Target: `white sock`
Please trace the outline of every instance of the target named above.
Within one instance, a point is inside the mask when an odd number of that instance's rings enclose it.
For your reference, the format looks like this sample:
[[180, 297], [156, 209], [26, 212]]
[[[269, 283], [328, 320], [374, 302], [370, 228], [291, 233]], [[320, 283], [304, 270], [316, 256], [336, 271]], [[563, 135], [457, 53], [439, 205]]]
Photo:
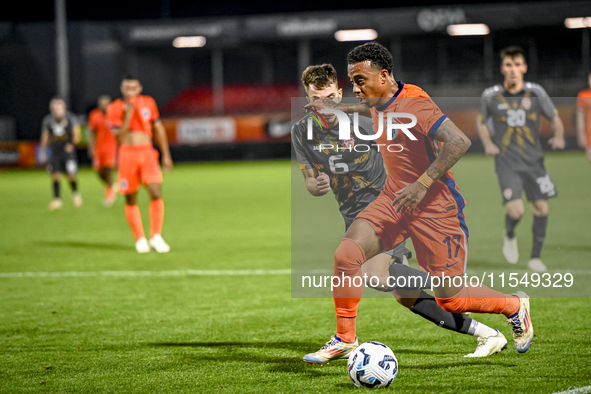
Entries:
[[476, 324], [473, 333], [471, 334], [475, 337], [483, 337], [496, 336], [498, 331], [474, 320], [472, 321], [477, 323]]

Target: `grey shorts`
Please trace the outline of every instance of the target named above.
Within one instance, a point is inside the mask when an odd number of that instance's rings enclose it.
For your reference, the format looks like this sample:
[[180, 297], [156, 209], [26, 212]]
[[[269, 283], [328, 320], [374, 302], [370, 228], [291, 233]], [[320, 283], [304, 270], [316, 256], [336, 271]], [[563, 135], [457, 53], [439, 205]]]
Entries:
[[409, 261], [412, 257], [412, 252], [408, 249], [406, 247], [406, 239], [405, 241], [396, 247], [392, 249], [385, 252], [383, 253], [391, 256], [397, 260], [396, 263], [402, 263], [403, 261], [403, 256], [406, 256]]
[[51, 173], [65, 173], [69, 175], [73, 175], [77, 173], [78, 169], [78, 163], [76, 151], [68, 152], [62, 151], [52, 151], [47, 166], [47, 171]]
[[542, 164], [534, 166], [527, 170], [514, 170], [505, 164], [499, 163], [496, 167], [496, 171], [502, 194], [503, 204], [514, 200], [521, 199], [524, 190], [528, 201], [545, 200], [557, 196], [557, 192], [555, 186], [548, 173]]

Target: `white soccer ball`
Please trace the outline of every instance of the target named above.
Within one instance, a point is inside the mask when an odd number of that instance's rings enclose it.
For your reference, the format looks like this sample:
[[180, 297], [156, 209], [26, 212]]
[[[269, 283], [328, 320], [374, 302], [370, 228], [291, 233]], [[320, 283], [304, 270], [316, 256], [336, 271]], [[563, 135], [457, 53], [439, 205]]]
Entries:
[[360, 387], [374, 388], [387, 387], [393, 382], [397, 375], [398, 369], [398, 362], [392, 350], [387, 346], [379, 342], [371, 341], [362, 344], [353, 351], [349, 356], [347, 365], [348, 373], [355, 386]]

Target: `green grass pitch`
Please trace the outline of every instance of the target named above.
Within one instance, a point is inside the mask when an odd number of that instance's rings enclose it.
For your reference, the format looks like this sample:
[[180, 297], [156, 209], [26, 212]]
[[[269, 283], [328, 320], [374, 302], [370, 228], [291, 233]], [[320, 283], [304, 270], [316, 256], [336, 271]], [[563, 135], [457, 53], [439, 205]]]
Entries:
[[[286, 161], [180, 164], [165, 176], [163, 187], [166, 211], [163, 235], [173, 249], [168, 255], [137, 255], [125, 218], [121, 196], [112, 208], [102, 207], [102, 189], [94, 172], [83, 168], [79, 182], [85, 205], [79, 209], [72, 208], [67, 182], [62, 182], [64, 209], [50, 213], [46, 208], [51, 196], [49, 175], [40, 170], [3, 170], [0, 179], [0, 393], [336, 393], [359, 392], [348, 379], [345, 360], [320, 367], [303, 364], [301, 356], [320, 347], [334, 332], [334, 308], [330, 298], [291, 298], [291, 207], [308, 207], [323, 224], [310, 226], [310, 232], [329, 229], [332, 234], [308, 240], [294, 237], [294, 257], [305, 246], [319, 268], [331, 268], [333, 251], [344, 230], [333, 197], [314, 198], [306, 194], [302, 176]], [[532, 298], [532, 314], [536, 335], [528, 353], [520, 355], [512, 348], [486, 359], [466, 359], [461, 356], [474, 350], [476, 339], [444, 330], [405, 310], [390, 298], [369, 298], [362, 300], [358, 322], [358, 339], [383, 341], [394, 350], [400, 365], [398, 377], [385, 393], [549, 393], [591, 385], [591, 354], [590, 301], [586, 298]], [[559, 197], [550, 202], [550, 224], [542, 257], [550, 269], [576, 268], [575, 282], [590, 284], [591, 168], [581, 152], [548, 154], [546, 164], [559, 190]], [[500, 252], [504, 215], [491, 159], [468, 154], [453, 170], [468, 204], [466, 215], [470, 233], [470, 269], [509, 269]], [[531, 243], [531, 209], [516, 229], [523, 257], [517, 267], [523, 270]], [[502, 331], [510, 339], [510, 331], [501, 316], [477, 315], [477, 319]], [[142, 190], [139, 201], [146, 231], [149, 227], [147, 194]], [[184, 275], [194, 269], [210, 275]]]

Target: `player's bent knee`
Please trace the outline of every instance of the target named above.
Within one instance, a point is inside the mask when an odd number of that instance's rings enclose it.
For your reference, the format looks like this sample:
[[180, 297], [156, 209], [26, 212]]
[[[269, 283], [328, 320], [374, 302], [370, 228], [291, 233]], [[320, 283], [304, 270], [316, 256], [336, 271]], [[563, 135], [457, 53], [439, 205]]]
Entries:
[[137, 200], [135, 192], [134, 194], [129, 194], [125, 195], [126, 204], [129, 205], [136, 205]]
[[335, 275], [339, 275], [342, 273], [347, 276], [355, 274], [359, 272], [361, 266], [365, 261], [365, 253], [358, 243], [350, 239], [344, 238], [336, 249], [334, 257], [334, 267]]

